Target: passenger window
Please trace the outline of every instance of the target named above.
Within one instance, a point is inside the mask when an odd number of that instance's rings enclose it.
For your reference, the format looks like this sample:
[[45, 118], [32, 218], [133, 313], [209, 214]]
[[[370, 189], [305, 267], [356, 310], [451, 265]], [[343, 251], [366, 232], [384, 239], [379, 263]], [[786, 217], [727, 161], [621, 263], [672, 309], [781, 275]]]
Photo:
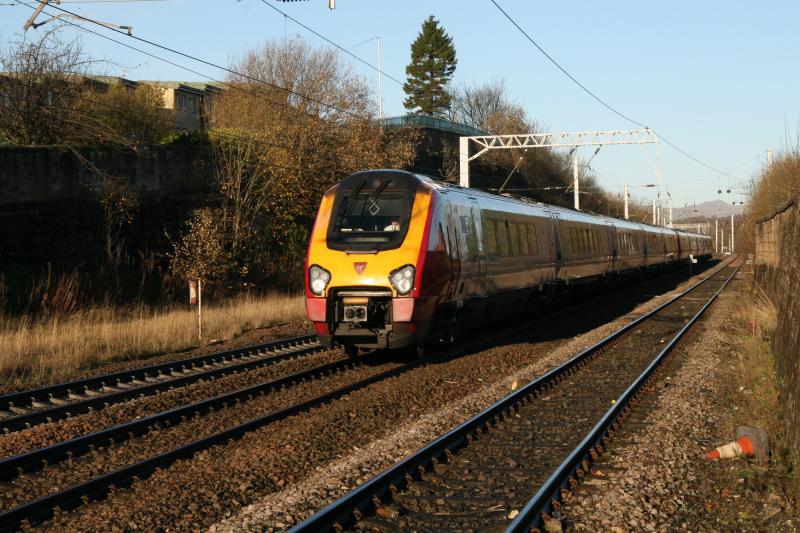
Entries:
[[519, 246], [518, 235], [517, 224], [512, 222], [513, 223], [509, 223], [509, 233], [508, 240], [509, 238], [510, 251], [511, 255], [519, 255]]
[[509, 255], [509, 248], [507, 230], [505, 221], [497, 221], [497, 234], [498, 248], [501, 256], [505, 256]]
[[519, 242], [519, 248], [521, 255], [529, 256], [530, 254], [527, 237], [527, 228], [526, 224], [518, 224]]
[[487, 253], [492, 256], [497, 255], [497, 245], [495, 227], [494, 222], [490, 220], [485, 220], [484, 229], [484, 237], [486, 245]]

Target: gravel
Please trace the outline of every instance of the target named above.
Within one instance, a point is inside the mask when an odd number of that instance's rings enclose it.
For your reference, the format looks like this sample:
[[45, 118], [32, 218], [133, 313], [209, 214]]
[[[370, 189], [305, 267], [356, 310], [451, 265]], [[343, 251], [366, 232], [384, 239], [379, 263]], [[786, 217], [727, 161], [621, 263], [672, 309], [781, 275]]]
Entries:
[[182, 423], [162, 428], [155, 428], [143, 436], [108, 447], [102, 447], [67, 463], [45, 468], [34, 475], [24, 475], [13, 481], [13, 489], [3, 491], [0, 495], [0, 507], [7, 509], [38, 498], [100, 475], [164, 452], [202, 437], [258, 417], [287, 405], [291, 405], [379, 373], [398, 367], [399, 363], [389, 362], [378, 365], [364, 365], [305, 383], [301, 386], [291, 387], [200, 416], [196, 416]]
[[[411, 420], [364, 447], [354, 449], [325, 466], [317, 467], [311, 475], [300, 482], [268, 495], [256, 503], [246, 506], [236, 514], [211, 526], [210, 530], [226, 532], [259, 530], [280, 531], [307, 517], [391, 465], [409, 455], [444, 432], [489, 406], [518, 386], [542, 374], [551, 368], [562, 363], [578, 352], [608, 335], [632, 319], [648, 311], [692, 283], [686, 281], [674, 290], [638, 306], [629, 313], [586, 334], [575, 337], [550, 349], [544, 347], [542, 356], [535, 361], [512, 372], [480, 390], [457, 399], [440, 409], [428, 412], [416, 420]], [[536, 350], [536, 344], [519, 347], [524, 350]]]
[[5, 458], [90, 433], [128, 421], [194, 402], [281, 376], [329, 363], [344, 357], [340, 350], [331, 350], [280, 362], [250, 371], [227, 375], [212, 381], [197, 382], [186, 386], [160, 392], [154, 395], [137, 398], [127, 402], [112, 405], [100, 410], [49, 423], [37, 425], [28, 429], [0, 436], [0, 457]]
[[796, 526], [785, 522], [769, 526], [763, 522], [761, 513], [746, 512], [742, 506], [734, 524], [722, 525], [717, 522], [720, 501], [732, 499], [733, 495], [706, 490], [710, 470], [727, 470], [747, 467], [747, 460], [713, 463], [704, 459], [704, 453], [732, 437], [731, 428], [727, 427], [724, 411], [731, 406], [722, 404], [723, 392], [735, 369], [735, 338], [724, 332], [733, 308], [738, 304], [738, 290], [746, 283], [741, 276], [729, 286], [696, 329], [674, 352], [675, 356], [661, 374], [655, 386], [657, 393], [647, 395], [592, 469], [597, 475], [588, 477], [562, 509], [563, 521], [567, 531], [676, 531], [762, 530], [793, 531]]
[[[636, 299], [615, 301], [613, 308], [633, 311], [629, 315], [594, 329], [594, 325], [609, 320], [608, 310], [594, 308], [572, 313], [567, 318], [555, 319], [526, 339], [509, 339], [494, 348], [438, 364], [430, 364], [349, 394], [345, 398], [255, 431], [240, 440], [200, 452], [190, 460], [181, 461], [126, 490], [115, 491], [107, 500], [86, 505], [72, 513], [59, 515], [44, 526], [55, 530], [100, 531], [137, 529], [194, 530], [211, 526], [218, 529], [259, 528], [281, 530], [301, 519], [354, 486], [506, 394], [515, 380], [529, 380], [612, 332], [623, 323], [659, 304], [667, 295], [635, 308]], [[322, 485], [311, 480], [325, 480]]]

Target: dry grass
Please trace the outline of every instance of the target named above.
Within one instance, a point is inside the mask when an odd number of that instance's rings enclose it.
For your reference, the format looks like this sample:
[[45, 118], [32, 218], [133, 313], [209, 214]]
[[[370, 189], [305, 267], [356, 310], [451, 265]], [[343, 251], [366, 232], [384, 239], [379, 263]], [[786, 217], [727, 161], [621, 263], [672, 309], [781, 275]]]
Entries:
[[740, 407], [735, 417], [737, 425], [759, 426], [766, 431], [771, 439], [782, 440], [785, 431], [780, 410], [775, 360], [771, 348], [770, 339], [777, 323], [777, 312], [775, 306], [756, 288], [752, 298], [746, 300], [737, 306], [735, 314], [736, 328], [735, 334], [738, 360], [737, 384], [740, 394], [736, 400]]
[[778, 154], [772, 166], [765, 168], [761, 175], [755, 183], [751, 205], [751, 212], [756, 218], [770, 214], [786, 202], [800, 193], [800, 144], [786, 148]]
[[[94, 367], [105, 362], [143, 358], [151, 355], [181, 350], [198, 345], [195, 313], [190, 310], [177, 310], [157, 312], [142, 308], [122, 314], [112, 307], [79, 312], [66, 318], [54, 318], [40, 322], [25, 318], [0, 323], [0, 379], [7, 385], [66, 378], [79, 370]], [[250, 329], [301, 320], [304, 315], [303, 298], [298, 296], [271, 295], [259, 298], [250, 297], [238, 299], [223, 305], [203, 308], [204, 339], [228, 339]]]

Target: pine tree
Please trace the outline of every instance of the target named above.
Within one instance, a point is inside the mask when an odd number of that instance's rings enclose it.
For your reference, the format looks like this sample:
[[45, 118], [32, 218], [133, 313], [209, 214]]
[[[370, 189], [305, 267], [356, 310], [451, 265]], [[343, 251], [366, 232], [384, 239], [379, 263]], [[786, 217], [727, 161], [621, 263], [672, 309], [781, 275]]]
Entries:
[[456, 52], [451, 38], [439, 25], [437, 20], [431, 15], [423, 23], [421, 32], [411, 46], [411, 62], [406, 68], [407, 80], [403, 87], [407, 97], [404, 102], [405, 107], [412, 111], [418, 110], [422, 113], [437, 116], [443, 115], [450, 107], [451, 98], [446, 90], [446, 86], [453, 74], [457, 65]]

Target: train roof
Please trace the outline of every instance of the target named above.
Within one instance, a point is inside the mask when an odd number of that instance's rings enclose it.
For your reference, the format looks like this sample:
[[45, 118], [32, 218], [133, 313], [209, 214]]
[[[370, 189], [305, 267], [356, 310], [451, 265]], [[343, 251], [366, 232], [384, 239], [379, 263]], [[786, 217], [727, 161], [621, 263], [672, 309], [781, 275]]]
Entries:
[[445, 194], [465, 194], [471, 197], [480, 197], [493, 200], [513, 203], [530, 207], [537, 207], [548, 213], [556, 215], [561, 219], [596, 223], [600, 222], [620, 228], [663, 233], [676, 233], [684, 235], [705, 238], [710, 238], [709, 236], [646, 223], [579, 211], [570, 208], [548, 204], [524, 197], [492, 193], [478, 189], [468, 188], [438, 180], [428, 175], [395, 169], [374, 169], [355, 173], [351, 176], [374, 173], [387, 174], [396, 174], [402, 176], [406, 179], [419, 181], [431, 188]]

